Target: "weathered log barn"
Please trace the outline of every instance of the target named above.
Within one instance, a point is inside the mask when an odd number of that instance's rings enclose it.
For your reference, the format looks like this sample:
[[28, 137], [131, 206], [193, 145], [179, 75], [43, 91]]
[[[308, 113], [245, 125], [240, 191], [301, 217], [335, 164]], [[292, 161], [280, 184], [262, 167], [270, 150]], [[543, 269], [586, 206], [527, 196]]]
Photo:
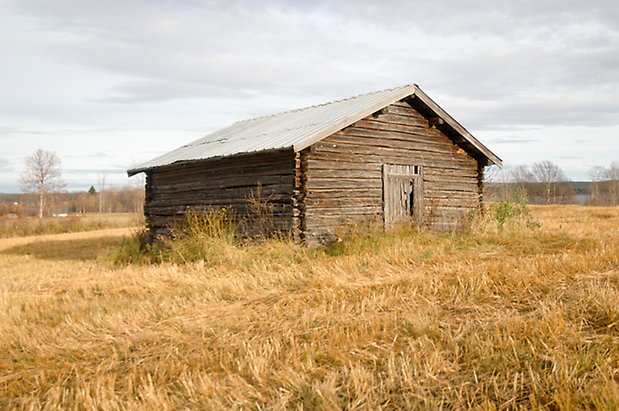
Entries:
[[146, 173], [146, 194], [145, 213], [147, 224], [152, 234], [165, 233], [171, 223], [189, 209], [200, 210], [225, 207], [241, 215], [249, 213], [248, 199], [260, 192], [261, 201], [267, 202], [272, 226], [292, 233], [297, 240], [312, 243], [333, 239], [341, 228], [361, 220], [382, 222], [387, 228], [403, 220], [413, 220], [416, 224], [433, 229], [448, 230], [460, 227], [481, 204], [484, 167], [494, 164], [501, 166], [501, 160], [424, 93], [416, 84], [400, 87], [273, 115], [238, 122], [127, 171], [130, 176], [142, 172]]

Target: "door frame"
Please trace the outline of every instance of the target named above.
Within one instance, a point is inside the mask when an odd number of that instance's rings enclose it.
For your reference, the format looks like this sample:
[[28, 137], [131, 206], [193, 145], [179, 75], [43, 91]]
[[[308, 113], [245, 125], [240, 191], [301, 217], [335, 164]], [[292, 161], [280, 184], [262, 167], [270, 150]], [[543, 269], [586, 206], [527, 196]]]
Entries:
[[[424, 214], [423, 209], [424, 205], [423, 196], [424, 192], [423, 187], [423, 167], [419, 165], [409, 164], [384, 163], [381, 171], [382, 179], [382, 202], [383, 224], [384, 228], [391, 228], [400, 221], [404, 221], [406, 219], [395, 220], [391, 217], [396, 215], [392, 209], [397, 204], [388, 204], [386, 192], [389, 188], [389, 182], [395, 180], [399, 180], [400, 187], [410, 187], [403, 193], [400, 188], [400, 196], [403, 194], [409, 196], [408, 200], [400, 198], [399, 207], [404, 203], [408, 208], [405, 212], [413, 221], [415, 225], [420, 226], [423, 222], [423, 218]], [[410, 195], [412, 193], [413, 203], [410, 205]], [[400, 208], [398, 214], [402, 215], [402, 209]]]

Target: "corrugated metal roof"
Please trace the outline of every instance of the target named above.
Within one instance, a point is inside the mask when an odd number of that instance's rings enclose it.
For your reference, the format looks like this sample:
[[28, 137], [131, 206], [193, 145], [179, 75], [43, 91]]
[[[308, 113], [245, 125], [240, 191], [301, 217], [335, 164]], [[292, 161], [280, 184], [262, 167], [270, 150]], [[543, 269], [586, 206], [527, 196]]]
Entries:
[[[425, 98], [430, 99], [415, 85], [406, 85], [399, 87], [360, 95], [355, 97], [267, 116], [240, 121], [210, 134], [202, 138], [156, 158], [128, 171], [130, 175], [179, 162], [192, 161], [266, 150], [289, 148], [299, 151], [396, 101], [411, 95], [422, 94]], [[464, 137], [477, 143], [472, 145], [482, 145], [460, 126], [466, 134]], [[442, 117], [447, 113], [436, 113]], [[496, 159], [489, 157], [496, 165]]]

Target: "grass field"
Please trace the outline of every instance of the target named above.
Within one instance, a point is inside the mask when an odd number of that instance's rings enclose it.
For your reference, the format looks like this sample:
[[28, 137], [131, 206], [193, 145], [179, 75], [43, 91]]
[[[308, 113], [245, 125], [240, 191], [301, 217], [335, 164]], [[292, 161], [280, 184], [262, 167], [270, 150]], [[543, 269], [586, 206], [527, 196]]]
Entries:
[[137, 226], [143, 222], [143, 217], [137, 213], [105, 213], [101, 214], [93, 213], [81, 214], [71, 215], [64, 217], [46, 217], [42, 219], [35, 217], [27, 217], [13, 218], [6, 216], [0, 218], [0, 238], [21, 237], [37, 235], [56, 234], [87, 231], [108, 228], [117, 228], [131, 226]]
[[278, 240], [242, 247], [215, 242], [208, 260], [185, 264], [133, 265], [117, 268], [105, 256], [109, 247], [117, 246], [128, 229], [0, 240], [0, 408], [33, 409], [324, 409], [481, 408], [616, 409], [619, 402], [619, 208], [552, 206], [531, 208], [540, 228], [475, 229], [469, 233], [437, 235], [404, 228], [385, 234], [357, 234], [330, 248], [309, 249]]

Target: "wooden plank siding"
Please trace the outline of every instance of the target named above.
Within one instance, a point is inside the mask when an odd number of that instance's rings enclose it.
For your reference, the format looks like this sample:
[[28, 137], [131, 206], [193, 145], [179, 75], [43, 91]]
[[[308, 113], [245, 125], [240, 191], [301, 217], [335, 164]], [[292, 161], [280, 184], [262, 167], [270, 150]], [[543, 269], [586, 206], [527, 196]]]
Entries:
[[301, 182], [297, 184], [298, 200], [295, 206], [302, 221], [297, 223], [305, 241], [311, 243], [332, 239], [339, 228], [361, 220], [382, 222], [382, 168], [384, 164], [418, 165], [422, 167], [423, 214], [420, 219], [426, 227], [439, 230], [456, 229], [467, 220], [480, 204], [481, 173], [485, 164], [481, 164], [435, 127], [430, 127], [428, 120], [406, 102], [401, 101], [388, 106], [375, 115], [369, 116], [318, 142], [301, 152], [297, 164]]
[[216, 159], [172, 165], [149, 171], [147, 175], [146, 188], [145, 217], [152, 236], [169, 234], [169, 227], [177, 223], [189, 209], [199, 211], [226, 208], [241, 218], [248, 217], [255, 212], [249, 205], [248, 199], [260, 192], [259, 201], [268, 203], [270, 224], [279, 230], [290, 231], [292, 227], [293, 207], [292, 197], [295, 180], [295, 155], [292, 149], [288, 149], [240, 155], [221, 159]]

